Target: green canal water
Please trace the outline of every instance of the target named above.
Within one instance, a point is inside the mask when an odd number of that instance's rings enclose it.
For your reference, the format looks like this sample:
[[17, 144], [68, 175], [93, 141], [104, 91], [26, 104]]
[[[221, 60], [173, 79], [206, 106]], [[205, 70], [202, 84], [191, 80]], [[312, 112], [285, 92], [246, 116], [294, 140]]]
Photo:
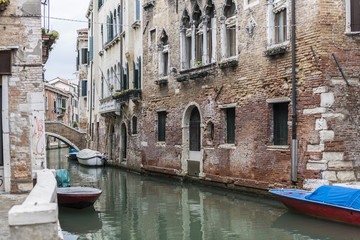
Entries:
[[69, 149], [48, 150], [48, 168], [60, 169], [64, 168], [68, 169], [72, 178], [72, 186], [79, 186], [90, 185], [103, 189], [102, 194], [93, 207], [80, 210], [67, 208], [59, 208], [59, 218], [65, 240], [81, 239], [166, 240], [202, 240], [243, 239], [290, 239], [294, 240], [311, 239], [360, 239], [360, 228], [316, 219], [290, 212], [277, 201], [270, 199], [252, 196], [186, 183], [182, 183], [166, 178], [158, 178], [139, 175], [111, 167], [91, 168], [80, 165], [75, 161], [68, 161], [65, 156]]

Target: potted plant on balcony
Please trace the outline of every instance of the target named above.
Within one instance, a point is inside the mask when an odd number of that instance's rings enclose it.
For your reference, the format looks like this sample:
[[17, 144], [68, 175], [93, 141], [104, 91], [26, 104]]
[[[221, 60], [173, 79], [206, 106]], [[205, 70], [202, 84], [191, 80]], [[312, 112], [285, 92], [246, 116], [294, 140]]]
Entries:
[[0, 0], [0, 11], [4, 11], [10, 2], [10, 0]]

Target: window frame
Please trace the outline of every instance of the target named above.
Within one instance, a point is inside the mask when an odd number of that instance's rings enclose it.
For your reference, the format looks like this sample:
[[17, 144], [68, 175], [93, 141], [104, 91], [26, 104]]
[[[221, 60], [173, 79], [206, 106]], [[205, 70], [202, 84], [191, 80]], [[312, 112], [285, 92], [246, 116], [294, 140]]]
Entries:
[[[346, 17], [345, 32], [347, 34], [360, 34], [360, 26], [358, 30], [352, 30], [352, 26], [351, 28], [352, 22], [352, 12], [351, 1], [353, 0], [345, 0], [345, 13]], [[359, 19], [359, 23], [360, 25], [360, 20]]]
[[[276, 146], [288, 146], [289, 144], [288, 140], [289, 132], [288, 122], [289, 116], [289, 109], [288, 111], [289, 106], [289, 102], [279, 102], [277, 103], [273, 103], [272, 106], [272, 114], [273, 134], [273, 145]], [[279, 118], [284, 117], [285, 115], [286, 119], [281, 119]], [[283, 124], [284, 125], [280, 126], [279, 126], [282, 122]], [[282, 117], [281, 114], [285, 114]], [[281, 136], [279, 135], [284, 135], [285, 137]]]
[[157, 138], [157, 142], [165, 142], [166, 140], [166, 124], [167, 112], [165, 111], [158, 111], [157, 113], [158, 117], [158, 121]]
[[[290, 27], [289, 10], [289, 1], [274, 0], [274, 2], [270, 4], [268, 4], [267, 15], [268, 28], [267, 29], [267, 50], [273, 49], [279, 47], [286, 46], [290, 44], [290, 30], [289, 25]], [[282, 23], [284, 24], [284, 41], [280, 42], [279, 43], [276, 39], [276, 35], [278, 31], [276, 31], [276, 15], [278, 12], [285, 11], [286, 12], [284, 18], [286, 18], [286, 22]]]
[[226, 144], [235, 144], [235, 140], [236, 134], [235, 135], [236, 129], [236, 108], [234, 107], [228, 107], [230, 108], [225, 108], [226, 127], [226, 138], [225, 140]]

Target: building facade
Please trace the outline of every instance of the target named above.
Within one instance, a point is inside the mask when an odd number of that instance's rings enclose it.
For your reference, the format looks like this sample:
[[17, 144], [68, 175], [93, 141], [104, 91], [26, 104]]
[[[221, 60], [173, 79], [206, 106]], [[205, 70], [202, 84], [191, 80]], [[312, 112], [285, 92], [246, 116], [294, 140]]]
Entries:
[[188, 176], [202, 180], [224, 183], [231, 187], [248, 187], [261, 189], [296, 186], [311, 189], [324, 184], [359, 180], [359, 107], [358, 99], [360, 67], [359, 2], [355, 0], [317, 1], [308, 0], [295, 3], [289, 0], [195, 0], [175, 1], [155, 0], [118, 2], [98, 0], [91, 1], [87, 14], [89, 21], [89, 56], [87, 90], [88, 132], [91, 139], [90, 147], [107, 153], [112, 163], [130, 168], [179, 176]]
[[132, 164], [136, 166], [140, 164], [141, 158], [136, 144], [138, 144], [137, 123], [140, 116], [141, 102], [140, 104], [141, 92], [142, 37], [141, 8], [140, 0], [132, 1], [124, 1], [91, 1], [87, 15], [90, 23], [88, 32], [89, 38], [89, 54], [87, 92], [88, 118], [88, 133], [90, 137], [90, 148], [95, 149], [106, 153], [114, 164], [119, 165], [130, 166], [127, 160], [132, 157]]
[[33, 186], [33, 171], [46, 168], [46, 163], [44, 117], [44, 102], [42, 54], [41, 11], [40, 2], [36, 0], [30, 0], [23, 3], [22, 1], [12, 0], [5, 8], [0, 10], [1, 23], [0, 38], [0, 57], [1, 105], [1, 123], [2, 133], [0, 137], [1, 141], [0, 180], [0, 191], [13, 192], [26, 192], [31, 190]]
[[79, 116], [78, 125], [81, 130], [86, 130], [87, 126], [87, 97], [87, 69], [89, 57], [88, 54], [88, 29], [80, 29], [76, 31], [78, 35], [76, 47], [77, 53], [77, 66], [78, 86], [79, 91], [78, 92], [78, 98]]
[[143, 2], [143, 101], [140, 148], [142, 153], [142, 167], [147, 170], [176, 175], [188, 175], [200, 179], [224, 183], [230, 186], [244, 186], [263, 189], [293, 186], [312, 188], [325, 184], [359, 180], [359, 152], [358, 103], [360, 60], [359, 15], [359, 2], [351, 0], [326, 2], [321, 0], [294, 2], [287, 0], [237, 0], [171, 1], [157, 0]]

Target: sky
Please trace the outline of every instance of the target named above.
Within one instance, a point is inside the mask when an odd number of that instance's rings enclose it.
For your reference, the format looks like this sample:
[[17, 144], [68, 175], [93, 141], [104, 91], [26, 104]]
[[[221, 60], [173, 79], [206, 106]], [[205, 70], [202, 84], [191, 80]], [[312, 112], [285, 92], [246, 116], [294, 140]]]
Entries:
[[[76, 82], [76, 47], [77, 29], [87, 28], [88, 24], [85, 16], [89, 5], [90, 0], [50, 0], [50, 25], [50, 31], [54, 30], [59, 33], [59, 37], [49, 55], [49, 59], [45, 65], [45, 80], [50, 80], [59, 77]], [[69, 21], [54, 19], [51, 18], [56, 18], [80, 20], [84, 22]], [[44, 21], [42, 18], [42, 25]], [[46, 21], [46, 27], [47, 25], [47, 19]], [[46, 16], [48, 15], [46, 11]]]

